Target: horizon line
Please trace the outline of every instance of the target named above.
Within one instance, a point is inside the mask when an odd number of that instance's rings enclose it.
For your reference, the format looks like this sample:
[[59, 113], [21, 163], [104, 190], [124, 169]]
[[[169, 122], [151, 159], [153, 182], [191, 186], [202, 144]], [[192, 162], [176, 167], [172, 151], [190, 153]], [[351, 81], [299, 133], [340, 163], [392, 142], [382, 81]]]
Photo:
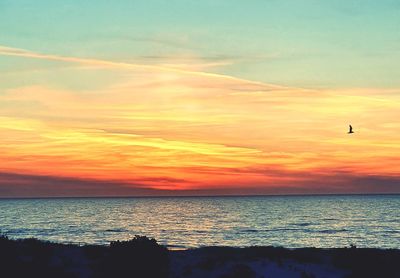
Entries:
[[296, 193], [294, 194], [242, 194], [244, 195], [239, 194], [203, 195], [141, 195], [133, 196], [135, 195], [125, 196], [47, 196], [25, 197], [4, 197], [0, 196], [0, 200], [25, 199], [113, 199], [148, 198], [207, 198], [220, 197], [224, 198], [235, 197], [299, 197], [338, 196], [393, 196], [400, 195], [400, 193], [314, 193], [310, 193], [300, 194]]

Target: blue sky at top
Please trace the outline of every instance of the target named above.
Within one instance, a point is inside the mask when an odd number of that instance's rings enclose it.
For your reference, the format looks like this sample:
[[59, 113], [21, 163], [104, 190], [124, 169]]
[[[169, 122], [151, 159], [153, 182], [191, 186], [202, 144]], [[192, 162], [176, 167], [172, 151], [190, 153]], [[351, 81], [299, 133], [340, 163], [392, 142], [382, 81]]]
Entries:
[[[293, 86], [341, 88], [352, 87], [398, 87], [400, 83], [399, 77], [400, 45], [400, 2], [392, 0], [374, 1], [367, 0], [361, 1], [272, 0], [256, 1], [160, 1], [130, 1], [126, 0], [112, 1], [26, 1], [16, 0], [10, 1], [0, 0], [0, 45], [31, 50], [44, 53], [145, 63], [161, 63], [175, 59], [183, 60], [187, 57], [195, 57], [207, 62], [218, 62], [225, 65], [208, 70], [255, 80]], [[8, 70], [20, 66], [15, 60], [1, 57], [2, 65]]]

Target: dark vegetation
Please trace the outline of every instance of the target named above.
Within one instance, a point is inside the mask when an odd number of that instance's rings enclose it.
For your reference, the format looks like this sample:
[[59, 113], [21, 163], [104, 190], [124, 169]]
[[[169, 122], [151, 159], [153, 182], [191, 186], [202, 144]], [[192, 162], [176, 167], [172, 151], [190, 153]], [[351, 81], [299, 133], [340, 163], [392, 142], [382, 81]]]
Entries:
[[248, 266], [244, 264], [235, 264], [228, 273], [221, 276], [221, 278], [256, 278], [256, 275], [252, 269]]
[[63, 265], [59, 265], [51, 262], [54, 249], [60, 247], [59, 245], [39, 241], [35, 239], [28, 239], [15, 241], [9, 239], [5, 236], [0, 236], [0, 261], [1, 277], [61, 277], [59, 278], [68, 277], [72, 277], [65, 269]]
[[351, 273], [350, 277], [354, 278], [369, 277], [400, 277], [400, 250], [391, 250], [369, 249], [348, 248], [350, 249], [338, 249], [334, 251], [332, 259], [335, 266], [339, 268], [350, 269]]
[[150, 239], [144, 236], [136, 236], [135, 238], [129, 241], [116, 241], [110, 243], [109, 252], [105, 258], [103, 276], [106, 277], [132, 277], [133, 272], [137, 277], [153, 277], [155, 278], [168, 276], [168, 249], [158, 244], [155, 239]]
[[[237, 277], [246, 278], [256, 277], [254, 271], [245, 263], [256, 260], [268, 260], [281, 265], [288, 260], [300, 263], [328, 264], [334, 267], [346, 270], [349, 278], [368, 277], [400, 277], [400, 250], [388, 250], [357, 248], [326, 249], [308, 248], [292, 250], [278, 247], [252, 247], [246, 248], [210, 247], [181, 251], [169, 251], [154, 240], [146, 237], [137, 236], [131, 240], [111, 242], [109, 246], [82, 246], [52, 243], [34, 239], [12, 240], [5, 236], [0, 236], [0, 277], [91, 277], [95, 278], [112, 277], [127, 277], [160, 278], [167, 277], [170, 269], [171, 256], [181, 255], [185, 258], [191, 257], [196, 259], [187, 263], [188, 273], [194, 273], [198, 270], [209, 271], [225, 264], [231, 265], [230, 271], [220, 277], [233, 278]], [[303, 273], [301, 277], [314, 277], [307, 273]]]
[[[200, 263], [195, 266], [200, 269], [209, 270], [230, 262], [236, 262], [241, 264], [235, 266], [231, 273], [223, 277], [255, 277], [251, 270], [244, 267], [242, 262], [267, 259], [282, 267], [284, 261], [290, 261], [307, 264], [328, 264], [334, 267], [342, 269], [349, 273], [346, 278], [391, 277], [396, 278], [400, 278], [400, 250], [359, 248], [352, 247], [348, 248], [325, 249], [313, 248], [287, 249], [282, 247], [252, 247], [244, 248], [222, 247], [206, 247], [190, 251], [197, 253], [196, 257], [201, 257]], [[303, 273], [302, 277], [312, 278], [312, 274]]]
[[136, 236], [132, 240], [111, 242], [109, 246], [95, 246], [91, 245], [85, 246], [69, 245], [59, 244], [32, 239], [12, 240], [5, 236], [0, 236], [0, 277], [41, 277], [45, 278], [88, 277], [98, 278], [109, 277], [137, 277], [162, 278], [168, 276], [168, 250], [164, 247], [157, 244], [156, 240], [140, 236]]

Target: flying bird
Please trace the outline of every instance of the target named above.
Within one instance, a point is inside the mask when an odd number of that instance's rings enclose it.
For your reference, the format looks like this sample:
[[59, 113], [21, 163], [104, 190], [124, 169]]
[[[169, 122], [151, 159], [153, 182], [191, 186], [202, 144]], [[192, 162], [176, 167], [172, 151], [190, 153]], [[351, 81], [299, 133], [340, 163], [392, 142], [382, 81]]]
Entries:
[[354, 133], [353, 130], [352, 126], [350, 125], [349, 124], [349, 129], [348, 134]]

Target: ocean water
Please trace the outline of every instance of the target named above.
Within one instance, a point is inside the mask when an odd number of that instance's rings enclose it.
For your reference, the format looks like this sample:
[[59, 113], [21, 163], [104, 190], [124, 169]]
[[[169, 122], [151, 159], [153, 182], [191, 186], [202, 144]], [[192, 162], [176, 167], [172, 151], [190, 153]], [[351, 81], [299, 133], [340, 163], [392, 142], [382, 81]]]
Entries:
[[303, 247], [345, 247], [354, 244], [359, 247], [400, 248], [400, 195], [350, 195], [348, 196], [279, 196], [257, 197], [181, 197], [151, 198], [71, 198], [49, 199], [0, 199], [0, 232], [12, 238], [24, 238], [31, 237], [58, 242], [85, 244], [107, 244], [113, 240], [127, 240], [136, 235], [144, 235], [156, 238], [158, 242], [173, 249], [187, 248], [212, 245], [217, 246], [282, 246], [290, 248]]

